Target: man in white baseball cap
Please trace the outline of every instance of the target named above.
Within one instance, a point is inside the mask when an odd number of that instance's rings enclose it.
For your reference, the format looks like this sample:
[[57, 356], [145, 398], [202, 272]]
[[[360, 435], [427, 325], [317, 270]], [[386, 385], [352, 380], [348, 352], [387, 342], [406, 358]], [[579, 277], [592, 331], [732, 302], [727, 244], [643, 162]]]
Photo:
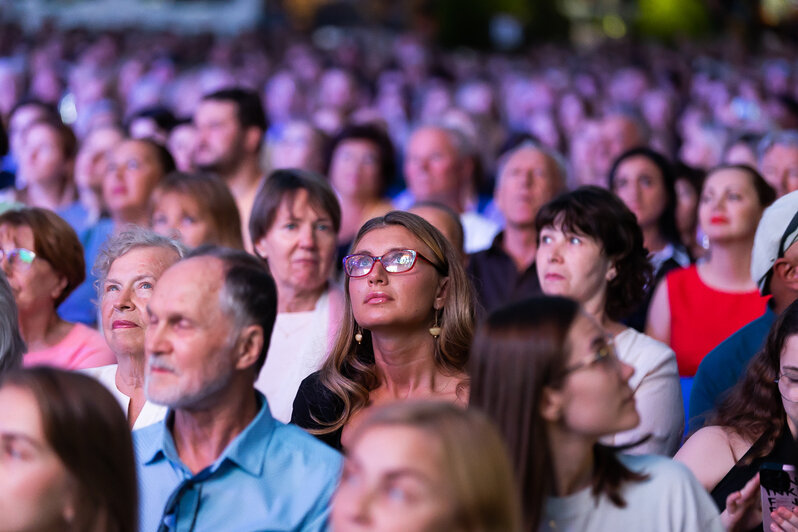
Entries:
[[702, 426], [704, 415], [715, 407], [721, 395], [735, 384], [745, 370], [751, 358], [762, 346], [769, 330], [778, 315], [798, 297], [798, 234], [798, 190], [781, 197], [765, 210], [758, 226], [752, 251], [751, 268], [751, 277], [757, 284], [762, 295], [772, 296], [763, 315], [740, 329], [711, 351], [702, 361], [694, 379], [689, 405], [689, 432]]

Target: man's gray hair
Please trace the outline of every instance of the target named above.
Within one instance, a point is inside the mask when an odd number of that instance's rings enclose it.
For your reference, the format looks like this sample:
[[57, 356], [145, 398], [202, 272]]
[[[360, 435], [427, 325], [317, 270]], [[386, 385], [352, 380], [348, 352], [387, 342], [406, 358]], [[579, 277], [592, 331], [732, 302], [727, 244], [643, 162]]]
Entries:
[[498, 160], [496, 176], [496, 186], [498, 186], [507, 161], [516, 153], [525, 149], [532, 149], [541, 153], [554, 163], [558, 175], [554, 176], [559, 179], [560, 185], [560, 191], [567, 191], [571, 177], [568, 163], [564, 156], [557, 151], [546, 146], [541, 143], [531, 139], [527, 139], [520, 143], [516, 146], [502, 153]]
[[21, 367], [22, 358], [27, 349], [20, 333], [17, 308], [11, 288], [4, 275], [0, 275], [0, 375], [6, 372]]
[[757, 149], [758, 164], [761, 166], [764, 157], [770, 149], [777, 145], [781, 145], [794, 148], [798, 148], [798, 130], [782, 130], [772, 132], [765, 135], [759, 143]]
[[145, 247], [151, 247], [162, 248], [174, 251], [182, 259], [186, 253], [186, 248], [182, 243], [174, 239], [162, 236], [150, 230], [133, 225], [129, 225], [123, 232], [108, 239], [100, 251], [94, 264], [93, 271], [98, 280], [97, 284], [98, 296], [101, 300], [104, 286], [110, 268], [114, 261], [134, 249]]
[[460, 160], [474, 155], [476, 151], [476, 147], [472, 145], [468, 138], [462, 131], [443, 122], [438, 121], [432, 122], [421, 123], [413, 132], [414, 133], [426, 129], [433, 129], [438, 130], [444, 133], [455, 150]]

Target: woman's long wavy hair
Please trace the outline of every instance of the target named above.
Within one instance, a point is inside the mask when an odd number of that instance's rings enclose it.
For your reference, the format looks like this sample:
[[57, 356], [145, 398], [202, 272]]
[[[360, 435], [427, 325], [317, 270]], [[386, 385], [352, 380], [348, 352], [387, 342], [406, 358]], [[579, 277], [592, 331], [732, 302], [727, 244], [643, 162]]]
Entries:
[[751, 360], [744, 375], [718, 407], [716, 412], [708, 419], [707, 425], [716, 425], [732, 430], [746, 440], [755, 443], [747, 455], [752, 460], [766, 455], [770, 452], [786, 426], [786, 420], [782, 397], [775, 381], [779, 377], [781, 356], [787, 339], [798, 333], [798, 301], [791, 304], [777, 319], [772, 326], [762, 349]]
[[[421, 217], [402, 211], [391, 211], [384, 216], [371, 219], [362, 226], [352, 243], [353, 250], [365, 235], [376, 229], [393, 226], [403, 227], [423, 242], [433, 253], [432, 259], [441, 270], [447, 272], [448, 282], [445, 302], [438, 323], [442, 331], [435, 344], [433, 357], [436, 366], [442, 373], [452, 375], [465, 372], [474, 327], [475, 313], [474, 296], [470, 282], [454, 248], [438, 230]], [[356, 412], [368, 405], [370, 392], [380, 385], [375, 364], [371, 333], [364, 328], [360, 345], [354, 340], [359, 327], [354, 318], [349, 291], [349, 277], [345, 281], [345, 306], [341, 327], [331, 352], [321, 369], [320, 379], [323, 385], [343, 403], [343, 412], [340, 417], [324, 428], [310, 431], [319, 434], [331, 433], [343, 427]], [[429, 309], [431, 316], [429, 326], [433, 325], [433, 309]]]
[[[478, 329], [474, 339], [469, 366], [471, 388], [470, 407], [480, 409], [495, 423], [506, 442], [520, 492], [525, 530], [538, 530], [546, 498], [552, 495], [554, 488], [553, 453], [549, 446], [548, 431], [549, 422], [541, 416], [540, 407], [544, 388], [560, 388], [564, 381], [570, 348], [567, 335], [581, 311], [578, 302], [562, 297], [540, 296], [507, 306], [492, 313]], [[595, 443], [592, 488], [593, 496], [605, 495], [617, 507], [626, 507], [621, 493], [624, 482], [644, 480], [647, 476], [631, 471], [618, 460], [615, 453], [625, 447], [616, 448]]]

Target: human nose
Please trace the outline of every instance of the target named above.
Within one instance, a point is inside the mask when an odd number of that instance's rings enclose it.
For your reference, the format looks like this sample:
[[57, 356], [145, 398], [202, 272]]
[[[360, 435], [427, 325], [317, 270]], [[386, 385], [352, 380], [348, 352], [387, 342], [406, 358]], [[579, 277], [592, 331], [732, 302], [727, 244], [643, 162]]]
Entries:
[[367, 275], [368, 284], [385, 283], [387, 280], [387, 271], [385, 270], [380, 257], [375, 257], [371, 270]]
[[147, 326], [145, 332], [145, 350], [147, 357], [160, 355], [168, 351], [169, 342], [168, 344], [165, 328], [165, 324], [163, 322], [155, 323], [150, 322]]
[[129, 310], [135, 307], [132, 298], [132, 290], [130, 286], [126, 287], [123, 287], [119, 292], [113, 304], [113, 308], [118, 311]]
[[[373, 490], [366, 488], [356, 488], [351, 486], [346, 489], [348, 493], [340, 495], [345, 495], [347, 499], [344, 510], [345, 520], [351, 523], [368, 524], [371, 520], [374, 497]], [[339, 500], [339, 505], [343, 502]]]
[[315, 248], [317, 241], [316, 229], [310, 224], [304, 226], [300, 229], [299, 236], [299, 241], [300, 245], [306, 248]]

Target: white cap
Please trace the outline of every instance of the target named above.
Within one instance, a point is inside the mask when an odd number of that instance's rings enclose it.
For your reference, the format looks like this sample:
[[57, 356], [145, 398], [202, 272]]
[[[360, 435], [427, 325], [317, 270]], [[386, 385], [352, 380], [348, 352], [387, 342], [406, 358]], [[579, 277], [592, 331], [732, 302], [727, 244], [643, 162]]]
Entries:
[[[765, 210], [758, 225], [753, 246], [751, 260], [751, 277], [758, 286], [762, 295], [770, 294], [768, 282], [772, 266], [779, 257], [783, 256], [786, 251], [798, 238], [798, 227], [794, 226], [789, 235], [785, 236], [785, 232], [798, 213], [798, 191], [794, 191], [780, 198]], [[782, 240], [784, 240], [783, 249], [779, 249]]]

